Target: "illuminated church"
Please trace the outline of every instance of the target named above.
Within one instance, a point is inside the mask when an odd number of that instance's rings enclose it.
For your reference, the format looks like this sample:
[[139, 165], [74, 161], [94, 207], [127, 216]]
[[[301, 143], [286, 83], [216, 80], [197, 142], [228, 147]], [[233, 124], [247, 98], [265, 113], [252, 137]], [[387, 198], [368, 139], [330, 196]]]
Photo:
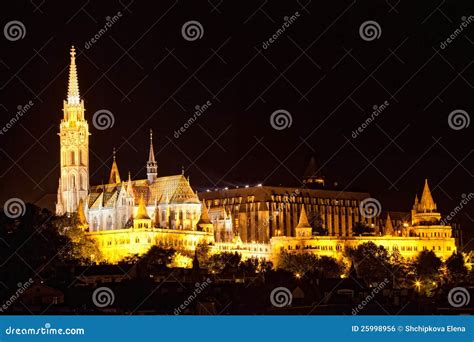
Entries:
[[[304, 181], [307, 188], [296, 190], [291, 188], [262, 186], [220, 190], [198, 194], [194, 191], [185, 175], [159, 176], [154, 152], [152, 132], [150, 130], [150, 145], [146, 162], [147, 179], [132, 180], [129, 173], [127, 180], [121, 179], [115, 151], [108, 184], [89, 186], [89, 127], [84, 115], [84, 102], [80, 95], [74, 47], [70, 53], [70, 66], [67, 99], [63, 104], [63, 117], [60, 124], [60, 174], [56, 207], [57, 216], [78, 212], [81, 224], [97, 242], [105, 260], [114, 263], [129, 255], [145, 253], [153, 245], [180, 250], [193, 251], [200, 242], [209, 245], [213, 253], [225, 251], [240, 253], [243, 258], [255, 257], [275, 261], [282, 250], [294, 253], [304, 252], [341, 258], [345, 250], [369, 241], [382, 245], [390, 251], [399, 251], [404, 257], [413, 257], [422, 250], [429, 249], [445, 259], [457, 249], [451, 227], [443, 225], [426, 181], [420, 201], [416, 198], [411, 215], [411, 222], [403, 221], [393, 223], [389, 214], [381, 226], [377, 218], [365, 218], [360, 212], [360, 203], [371, 195], [361, 192], [341, 192], [324, 188], [324, 178], [312, 170], [308, 171]], [[355, 225], [362, 222], [374, 228], [374, 234], [369, 236], [358, 236], [352, 231]], [[315, 223], [327, 233], [314, 232]]]

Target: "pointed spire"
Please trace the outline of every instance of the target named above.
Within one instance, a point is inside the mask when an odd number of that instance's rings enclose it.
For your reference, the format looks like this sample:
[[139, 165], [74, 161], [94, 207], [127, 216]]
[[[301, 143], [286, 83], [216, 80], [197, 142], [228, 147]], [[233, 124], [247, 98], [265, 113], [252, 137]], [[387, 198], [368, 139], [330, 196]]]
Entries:
[[305, 209], [305, 207], [306, 206], [302, 205], [302, 209], [300, 215], [298, 224], [296, 228], [306, 228], [311, 227], [308, 220]]
[[75, 59], [76, 53], [73, 45], [70, 51], [71, 60], [70, 61], [70, 69], [69, 74], [68, 91], [67, 100], [68, 104], [73, 105], [79, 105], [80, 101], [79, 88], [78, 82], [77, 69]]
[[113, 152], [113, 162], [110, 174], [109, 180], [109, 184], [113, 184], [120, 183], [121, 181], [118, 168], [116, 161], [116, 152], [114, 147]]
[[153, 183], [157, 176], [158, 167], [155, 158], [153, 144], [153, 134], [151, 128], [150, 131], [150, 141], [149, 158], [147, 162], [147, 178], [149, 183]]
[[132, 186], [131, 175], [129, 171], [128, 176], [127, 186], [126, 190], [129, 195], [133, 195], [133, 190]]
[[200, 219], [199, 218], [198, 224], [205, 223], [211, 223], [210, 219], [209, 214], [208, 208], [204, 200], [202, 200], [202, 207]]
[[150, 144], [149, 157], [148, 161], [149, 163], [153, 162], [154, 164], [155, 160], [153, 144], [153, 136], [152, 129], [150, 129]]
[[148, 215], [145, 203], [145, 201], [142, 194], [142, 196], [140, 198], [139, 204], [136, 216], [135, 215], [135, 219], [150, 219], [150, 217]]
[[384, 235], [394, 235], [394, 231], [392, 222], [389, 213], [387, 213], [387, 217], [386, 219], [384, 231]]
[[415, 196], [414, 207], [413, 205], [413, 210], [417, 210], [418, 204], [419, 204], [419, 200], [417, 194]]
[[426, 180], [425, 178], [425, 183], [421, 199], [419, 205], [419, 211], [427, 212], [431, 212], [436, 210], [436, 204], [435, 204], [430, 191], [427, 178]]

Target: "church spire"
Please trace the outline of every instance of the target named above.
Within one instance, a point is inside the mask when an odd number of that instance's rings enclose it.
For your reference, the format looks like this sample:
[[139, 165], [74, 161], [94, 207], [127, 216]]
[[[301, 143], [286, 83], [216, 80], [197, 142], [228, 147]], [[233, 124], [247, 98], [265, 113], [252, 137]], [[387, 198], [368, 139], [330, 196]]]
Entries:
[[79, 105], [80, 103], [79, 87], [78, 82], [77, 69], [75, 59], [76, 54], [74, 46], [71, 47], [70, 54], [71, 58], [70, 63], [69, 80], [68, 84], [68, 88], [67, 103], [70, 105]]
[[425, 178], [425, 183], [421, 199], [418, 206], [419, 207], [419, 211], [426, 212], [431, 212], [436, 210], [436, 204], [435, 204], [430, 191], [427, 178], [426, 180]]
[[296, 226], [295, 231], [297, 237], [310, 237], [312, 234], [312, 228], [308, 220], [306, 213], [304, 204], [303, 204], [299, 219], [298, 225]]
[[390, 236], [394, 235], [394, 231], [392, 221], [389, 213], [387, 213], [387, 216], [384, 229], [384, 235], [386, 235]]
[[153, 136], [151, 128], [150, 130], [150, 141], [149, 158], [147, 164], [147, 178], [149, 183], [153, 183], [157, 176], [157, 173], [158, 169], [154, 154], [153, 141]]
[[114, 147], [113, 152], [113, 162], [110, 174], [109, 180], [109, 184], [113, 184], [120, 183], [121, 181], [119, 173], [118, 168], [116, 161], [116, 152]]
[[308, 221], [308, 220], [305, 209], [304, 205], [303, 204], [302, 209], [300, 215], [299, 221], [297, 227], [298, 228], [306, 228], [311, 227]]

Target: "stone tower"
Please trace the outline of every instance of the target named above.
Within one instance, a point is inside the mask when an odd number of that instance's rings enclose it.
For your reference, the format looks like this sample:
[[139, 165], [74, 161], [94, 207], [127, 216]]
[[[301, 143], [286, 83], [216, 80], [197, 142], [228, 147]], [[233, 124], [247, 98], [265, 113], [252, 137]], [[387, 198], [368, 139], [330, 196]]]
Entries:
[[56, 214], [60, 215], [72, 213], [76, 211], [80, 200], [85, 201], [89, 191], [89, 135], [88, 124], [84, 116], [84, 101], [80, 99], [76, 64], [75, 59], [75, 50], [72, 46], [70, 53], [70, 66], [67, 99], [63, 103], [63, 117], [60, 124], [60, 174], [56, 208]]

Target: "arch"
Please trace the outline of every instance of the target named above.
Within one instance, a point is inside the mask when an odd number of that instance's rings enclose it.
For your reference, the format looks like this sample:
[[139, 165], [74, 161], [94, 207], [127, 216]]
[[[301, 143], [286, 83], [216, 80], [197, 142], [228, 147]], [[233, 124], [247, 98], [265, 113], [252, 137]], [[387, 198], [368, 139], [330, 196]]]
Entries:
[[98, 231], [98, 222], [97, 217], [95, 217], [93, 218], [93, 222], [92, 227], [93, 225], [93, 231]]
[[111, 215], [108, 215], [106, 222], [106, 230], [111, 230], [112, 228], [112, 223], [113, 223]]

